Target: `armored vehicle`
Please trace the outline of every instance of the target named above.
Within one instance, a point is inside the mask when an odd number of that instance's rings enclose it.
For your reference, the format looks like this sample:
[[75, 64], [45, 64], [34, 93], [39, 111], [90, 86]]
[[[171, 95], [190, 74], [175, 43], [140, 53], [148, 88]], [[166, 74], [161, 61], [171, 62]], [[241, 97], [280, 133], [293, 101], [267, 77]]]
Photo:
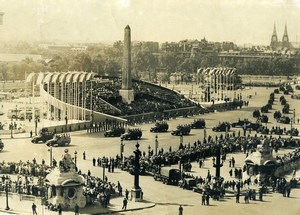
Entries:
[[54, 133], [46, 131], [44, 132], [40, 132], [38, 136], [33, 137], [31, 141], [33, 143], [37, 143], [41, 141], [44, 143], [48, 141], [49, 140], [53, 139]]
[[115, 127], [111, 129], [104, 132], [104, 136], [107, 137], [119, 137], [123, 134], [125, 133], [125, 129], [122, 127]]
[[140, 128], [136, 128], [132, 129], [127, 129], [129, 130], [125, 133], [121, 135], [121, 139], [126, 140], [137, 140], [141, 138], [142, 134], [142, 132]]
[[195, 121], [191, 123], [190, 126], [192, 129], [201, 129], [205, 128], [205, 126], [206, 124], [204, 119], [196, 119], [198, 120], [193, 120]]
[[71, 140], [70, 135], [68, 133], [64, 133], [62, 134], [58, 134], [54, 135], [54, 138], [50, 140], [49, 139], [46, 143], [47, 146], [68, 146], [70, 144]]
[[220, 124], [212, 128], [213, 131], [218, 132], [224, 132], [229, 131], [231, 127], [230, 124], [231, 123], [225, 122], [221, 122], [223, 123], [218, 123]]
[[189, 135], [189, 134], [191, 130], [190, 125], [178, 125], [176, 129], [174, 130], [172, 130], [171, 134], [176, 136], [183, 135]]
[[150, 132], [167, 132], [169, 127], [168, 123], [163, 121], [164, 122], [156, 122], [154, 127], [151, 127]]

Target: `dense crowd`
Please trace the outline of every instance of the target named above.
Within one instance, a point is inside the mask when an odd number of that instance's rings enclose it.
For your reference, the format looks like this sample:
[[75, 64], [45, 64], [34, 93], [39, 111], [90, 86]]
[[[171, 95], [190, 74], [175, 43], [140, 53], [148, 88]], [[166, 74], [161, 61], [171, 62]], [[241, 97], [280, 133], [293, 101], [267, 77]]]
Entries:
[[[194, 105], [191, 101], [187, 99], [175, 92], [152, 84], [141, 81], [133, 81], [132, 86], [135, 93], [135, 98], [133, 102], [129, 105], [122, 102], [122, 98], [119, 94], [119, 90], [121, 89], [121, 80], [116, 78], [106, 82], [95, 82], [93, 85], [93, 89], [87, 89], [86, 94], [86, 107], [89, 108], [91, 107], [91, 95], [93, 98], [93, 109], [96, 111], [102, 112], [115, 115], [132, 115], [145, 113], [152, 112], [160, 112], [164, 110], [167, 110], [193, 106]], [[104, 105], [100, 98], [122, 111], [118, 113], [114, 110], [108, 105]]]

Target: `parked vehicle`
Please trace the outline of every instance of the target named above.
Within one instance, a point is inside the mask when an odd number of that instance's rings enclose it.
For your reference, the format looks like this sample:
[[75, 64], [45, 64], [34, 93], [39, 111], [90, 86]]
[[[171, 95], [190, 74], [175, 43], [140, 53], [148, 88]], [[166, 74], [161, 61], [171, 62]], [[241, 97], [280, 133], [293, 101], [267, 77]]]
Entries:
[[71, 142], [71, 138], [69, 134], [68, 133], [64, 133], [62, 134], [58, 134], [54, 135], [54, 138], [50, 140], [49, 139], [46, 143], [47, 146], [68, 146]]
[[218, 123], [220, 124], [212, 128], [213, 131], [218, 132], [224, 132], [229, 131], [231, 127], [230, 124], [231, 123], [225, 122], [221, 122], [223, 123]]
[[167, 132], [169, 127], [168, 123], [164, 121], [160, 122], [156, 122], [154, 127], [151, 127], [150, 132]]
[[170, 185], [168, 184], [178, 185], [178, 183], [180, 179], [180, 173], [179, 169], [174, 168], [170, 167], [162, 167], [160, 170], [160, 172], [156, 174], [154, 174], [154, 178], [155, 180], [159, 180], [166, 184]]
[[192, 178], [184, 178], [184, 179], [179, 181], [179, 186], [184, 189], [191, 190], [195, 187], [196, 187], [197, 183], [196, 185], [196, 180]]
[[193, 120], [195, 121], [191, 123], [190, 126], [192, 129], [201, 129], [205, 128], [206, 124], [204, 119], [196, 119], [198, 120]]
[[126, 140], [139, 140], [142, 136], [142, 130], [139, 128], [135, 128], [133, 129], [127, 129], [129, 130], [125, 133], [121, 135], [121, 139]]
[[125, 133], [125, 129], [122, 127], [115, 127], [111, 129], [104, 132], [104, 136], [107, 137], [119, 137], [123, 134]]

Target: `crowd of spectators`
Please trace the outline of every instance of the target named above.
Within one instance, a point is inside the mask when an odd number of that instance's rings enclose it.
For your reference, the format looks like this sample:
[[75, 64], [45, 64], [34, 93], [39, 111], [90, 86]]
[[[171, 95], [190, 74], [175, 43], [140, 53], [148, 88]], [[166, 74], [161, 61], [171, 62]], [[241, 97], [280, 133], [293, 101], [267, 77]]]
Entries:
[[[102, 82], [94, 82], [92, 89], [87, 89], [86, 94], [86, 108], [91, 108], [93, 105], [93, 110], [109, 114], [116, 115], [132, 115], [145, 113], [152, 112], [162, 112], [160, 111], [187, 107], [194, 106], [195, 104], [186, 98], [174, 91], [152, 84], [141, 81], [137, 81], [133, 80], [132, 85], [135, 95], [134, 101], [130, 104], [125, 104], [119, 94], [119, 90], [121, 89], [121, 80], [117, 78], [108, 81]], [[106, 103], [108, 103], [122, 111], [120, 112], [117, 111]], [[91, 106], [91, 95], [93, 104]], [[105, 102], [101, 101], [104, 100]]]

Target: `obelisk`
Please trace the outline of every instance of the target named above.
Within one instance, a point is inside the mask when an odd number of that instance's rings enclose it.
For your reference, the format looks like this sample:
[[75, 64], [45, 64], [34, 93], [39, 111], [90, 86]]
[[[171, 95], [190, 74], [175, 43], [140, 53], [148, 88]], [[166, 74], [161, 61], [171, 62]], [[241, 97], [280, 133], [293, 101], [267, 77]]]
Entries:
[[132, 88], [131, 68], [131, 30], [129, 26], [130, 25], [127, 25], [124, 30], [124, 44], [123, 55], [122, 74], [122, 87], [119, 93], [122, 98], [122, 102], [129, 104], [133, 101], [134, 101], [134, 92]]

